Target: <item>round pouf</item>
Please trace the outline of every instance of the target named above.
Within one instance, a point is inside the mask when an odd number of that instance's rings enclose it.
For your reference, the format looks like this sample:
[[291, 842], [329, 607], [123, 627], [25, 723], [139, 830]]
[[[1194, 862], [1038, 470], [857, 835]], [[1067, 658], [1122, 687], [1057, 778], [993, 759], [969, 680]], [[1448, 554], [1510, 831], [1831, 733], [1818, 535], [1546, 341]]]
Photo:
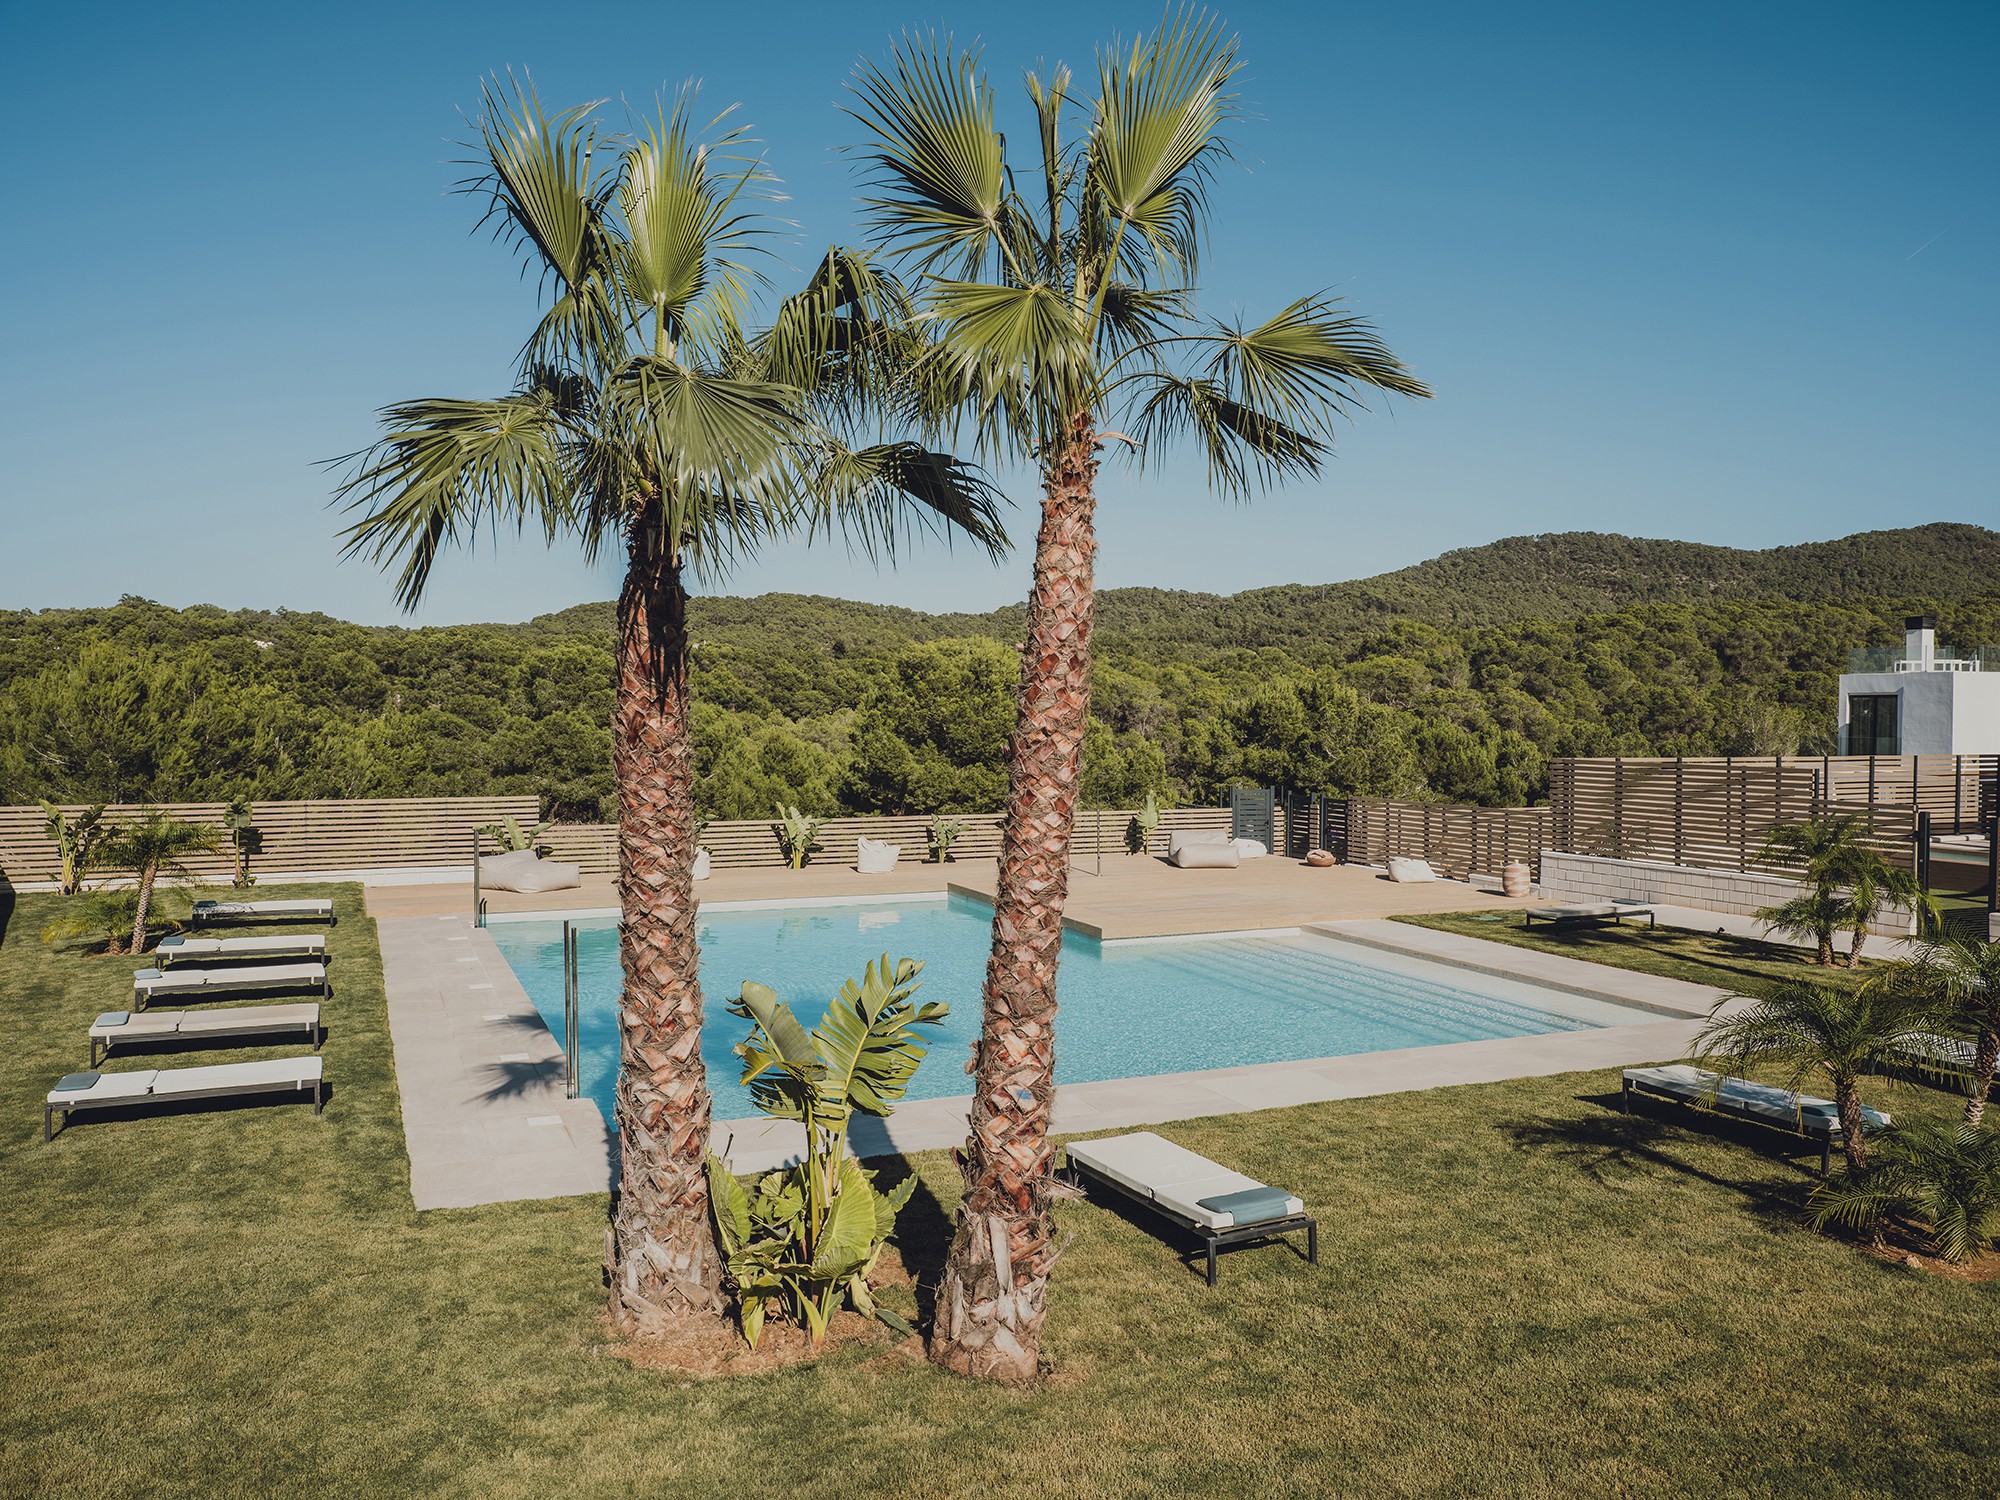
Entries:
[[1335, 857], [1331, 852], [1323, 849], [1314, 849], [1309, 851], [1306, 857], [1306, 862], [1310, 867], [1321, 868], [1329, 867], [1335, 864]]
[[1501, 874], [1504, 895], [1510, 898], [1521, 898], [1529, 895], [1531, 888], [1531, 874], [1528, 865], [1515, 860], [1504, 865]]

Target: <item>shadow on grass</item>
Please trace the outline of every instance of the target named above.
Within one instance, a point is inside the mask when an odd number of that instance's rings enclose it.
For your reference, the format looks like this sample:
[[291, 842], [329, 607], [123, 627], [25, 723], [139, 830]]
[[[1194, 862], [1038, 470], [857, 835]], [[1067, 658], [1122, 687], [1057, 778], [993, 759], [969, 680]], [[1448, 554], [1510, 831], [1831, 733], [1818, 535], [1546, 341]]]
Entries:
[[17, 904], [15, 890], [4, 871], [0, 871], [0, 944], [5, 942], [11, 920]]
[[1675, 1148], [1707, 1138], [1756, 1152], [1760, 1161], [1771, 1162], [1774, 1155], [1799, 1176], [1801, 1186], [1817, 1175], [1790, 1160], [1795, 1156], [1819, 1157], [1818, 1142], [1788, 1140], [1783, 1133], [1725, 1116], [1682, 1109], [1678, 1117], [1642, 1104], [1643, 1112], [1627, 1114], [1620, 1111], [1621, 1094], [1578, 1096], [1579, 1102], [1598, 1106], [1606, 1113], [1575, 1118], [1518, 1120], [1500, 1126], [1521, 1150], [1541, 1150], [1573, 1163], [1588, 1178], [1609, 1189], [1623, 1188], [1659, 1170], [1686, 1177], [1738, 1194], [1761, 1217], [1796, 1225], [1799, 1198], [1794, 1186], [1767, 1177], [1726, 1175], [1701, 1168]]
[[896, 1189], [906, 1180], [916, 1177], [911, 1197], [899, 1214], [892, 1239], [912, 1280], [917, 1312], [916, 1324], [927, 1340], [935, 1324], [936, 1299], [953, 1232], [952, 1220], [926, 1182], [915, 1173], [906, 1156], [898, 1154], [867, 1158], [866, 1164], [876, 1175], [876, 1186], [885, 1193]]
[[[1801, 968], [1814, 970], [1820, 976], [1846, 975], [1846, 969], [1822, 970], [1807, 962], [1800, 952], [1755, 940], [1725, 934], [1685, 933], [1705, 945], [1700, 952], [1655, 951], [1650, 955], [1669, 964], [1683, 964], [1738, 976], [1755, 985], [1769, 986], [1781, 977], [1771, 969]], [[1537, 930], [1535, 936], [1552, 951], [1564, 951], [1585, 961], [1600, 961], [1598, 954], [1648, 952], [1647, 934], [1620, 937], [1618, 928], [1579, 927]], [[1511, 931], [1525, 930], [1513, 925]]]

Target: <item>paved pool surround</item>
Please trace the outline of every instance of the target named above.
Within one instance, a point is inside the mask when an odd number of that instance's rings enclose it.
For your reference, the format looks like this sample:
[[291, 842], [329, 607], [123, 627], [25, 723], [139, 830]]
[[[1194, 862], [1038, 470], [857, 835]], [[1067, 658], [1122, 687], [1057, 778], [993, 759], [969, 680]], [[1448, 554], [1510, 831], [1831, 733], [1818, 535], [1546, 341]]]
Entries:
[[[1636, 1007], [1631, 1025], [1065, 1085], [1057, 1091], [1055, 1130], [1070, 1135], [1164, 1124], [1177, 1120], [1467, 1083], [1650, 1063], [1684, 1057], [1720, 990], [1420, 928], [1352, 911], [1378, 904], [1382, 887], [1397, 897], [1389, 911], [1515, 905], [1469, 885], [1393, 886], [1351, 866], [1338, 883], [1303, 885], [1325, 874], [1274, 860], [1256, 885], [1285, 892], [1275, 903], [1226, 880], [1238, 871], [1173, 871], [1200, 882], [1164, 879], [1156, 870], [1135, 868], [1121, 881], [1107, 856], [1107, 874], [1084, 906], [1092, 936], [1127, 939], [1150, 906], [1155, 927], [1186, 934], [1205, 908], [1215, 931], [1303, 931]], [[606, 1191], [615, 1180], [615, 1137], [594, 1102], [566, 1097], [562, 1051], [490, 937], [459, 914], [378, 919], [416, 1206], [422, 1209]], [[907, 1101], [887, 1120], [858, 1119], [852, 1147], [862, 1157], [947, 1148], [963, 1143], [970, 1097]], [[763, 1170], [797, 1158], [799, 1126], [760, 1118], [716, 1121], [713, 1145], [740, 1171]], [[854, 881], [820, 881], [814, 896], [858, 896]], [[1311, 901], [1343, 914], [1331, 922], [1295, 920]], [[953, 888], [972, 894], [979, 882], [963, 880], [964, 867], [947, 867]], [[915, 882], [901, 872], [883, 895], [907, 894]], [[1402, 903], [1427, 892], [1431, 906]]]

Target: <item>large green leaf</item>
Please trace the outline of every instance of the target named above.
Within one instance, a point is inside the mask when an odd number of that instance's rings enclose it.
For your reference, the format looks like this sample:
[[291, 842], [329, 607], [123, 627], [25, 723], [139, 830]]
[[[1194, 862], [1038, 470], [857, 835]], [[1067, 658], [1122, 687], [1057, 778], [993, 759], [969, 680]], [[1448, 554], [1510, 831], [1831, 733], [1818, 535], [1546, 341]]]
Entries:
[[712, 1211], [725, 1254], [733, 1258], [749, 1241], [752, 1231], [749, 1195], [720, 1159], [711, 1152], [705, 1159]]
[[922, 963], [907, 959], [893, 962], [887, 954], [869, 964], [861, 984], [848, 979], [813, 1033], [827, 1070], [819, 1085], [822, 1115], [831, 1120], [844, 1119], [851, 1110], [884, 1117], [904, 1095], [910, 1077], [928, 1051], [911, 1025], [935, 1023], [948, 1013], [943, 1005], [912, 1006], [910, 997], [919, 986]]
[[822, 1228], [809, 1273], [816, 1279], [837, 1280], [846, 1278], [871, 1257], [878, 1239], [876, 1195], [865, 1171], [851, 1158], [843, 1158], [838, 1171], [838, 1192]]

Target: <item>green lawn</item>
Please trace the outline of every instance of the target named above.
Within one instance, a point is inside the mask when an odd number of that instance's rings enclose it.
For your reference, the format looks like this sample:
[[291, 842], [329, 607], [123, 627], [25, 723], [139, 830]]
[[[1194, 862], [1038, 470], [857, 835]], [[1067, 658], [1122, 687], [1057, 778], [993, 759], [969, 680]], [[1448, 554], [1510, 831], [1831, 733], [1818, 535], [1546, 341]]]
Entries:
[[[1392, 919], [1408, 924], [1751, 994], [1759, 993], [1780, 978], [1807, 976], [1844, 984], [1866, 975], [1870, 967], [1868, 946], [1864, 945], [1862, 969], [1851, 971], [1840, 964], [1829, 970], [1812, 965], [1810, 953], [1782, 944], [1663, 926], [1651, 928], [1638, 924], [1578, 923], [1525, 925], [1517, 910], [1403, 915]], [[1845, 939], [1838, 950], [1844, 959]]]
[[[598, 1197], [417, 1215], [409, 1202], [373, 933], [353, 888], [342, 887], [327, 1059], [335, 1093], [324, 1120], [297, 1106], [79, 1125], [46, 1147], [39, 1100], [54, 1077], [81, 1064], [88, 1018], [123, 1003], [131, 959], [52, 956], [34, 940], [55, 898], [22, 896], [0, 943], [0, 1272], [8, 1309], [0, 1341], [0, 1491], [54, 1495], [569, 1494], [1008, 1496], [1204, 1494], [1969, 1494], [1989, 1491], [2000, 1456], [2000, 1287], [1958, 1283], [1880, 1263], [1796, 1225], [1808, 1166], [1738, 1138], [1615, 1113], [1608, 1072], [1279, 1110], [1165, 1127], [1174, 1139], [1302, 1193], [1322, 1217], [1322, 1267], [1274, 1246], [1231, 1256], [1212, 1292], [1145, 1228], [1090, 1204], [1068, 1205], [1047, 1346], [1057, 1373], [1037, 1391], [994, 1390], [867, 1347], [774, 1375], [694, 1383], [640, 1370], [603, 1353], [598, 1278], [605, 1202]], [[934, 1267], [954, 1173], [942, 1154], [914, 1160], [925, 1187], [906, 1214], [909, 1259]], [[1949, 1097], [1904, 1090], [1892, 1107], [1949, 1113]]]

